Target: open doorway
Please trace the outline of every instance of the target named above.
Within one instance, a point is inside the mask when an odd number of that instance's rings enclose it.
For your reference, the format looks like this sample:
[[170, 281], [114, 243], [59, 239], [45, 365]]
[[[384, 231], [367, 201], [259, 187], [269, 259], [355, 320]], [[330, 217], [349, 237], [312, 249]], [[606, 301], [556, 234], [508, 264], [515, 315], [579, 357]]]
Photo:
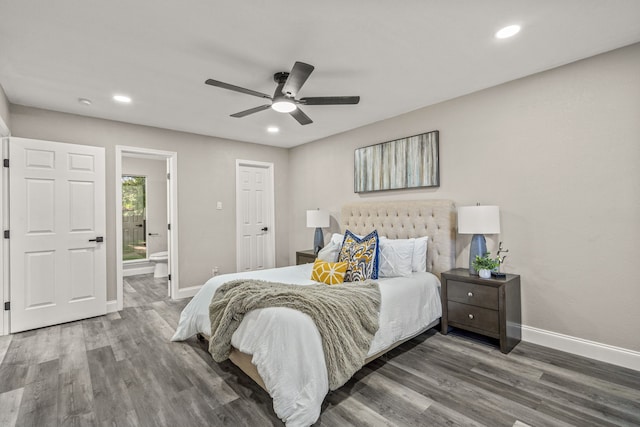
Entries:
[[177, 153], [136, 147], [116, 146], [116, 203], [117, 309], [121, 310], [124, 306], [125, 284], [128, 288], [133, 283], [155, 285], [156, 289], [161, 284], [164, 289], [158, 291], [175, 300], [179, 287], [178, 283], [177, 210]]
[[163, 159], [122, 156], [122, 162], [121, 189], [122, 193], [122, 237], [123, 244], [122, 251], [123, 273], [124, 277], [153, 273], [153, 279], [163, 279], [165, 288], [164, 297], [170, 295], [167, 289], [168, 263], [168, 201], [167, 160]]

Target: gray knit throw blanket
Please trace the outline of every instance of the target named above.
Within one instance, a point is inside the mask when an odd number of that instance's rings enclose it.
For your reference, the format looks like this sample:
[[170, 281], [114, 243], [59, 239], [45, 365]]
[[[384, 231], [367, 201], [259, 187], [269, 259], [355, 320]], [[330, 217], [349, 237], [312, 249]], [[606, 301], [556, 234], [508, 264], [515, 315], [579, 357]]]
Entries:
[[216, 362], [227, 360], [231, 347], [231, 338], [243, 319], [245, 314], [252, 310], [269, 307], [288, 307], [306, 314], [313, 320], [321, 336], [328, 376], [330, 389], [335, 390], [349, 380], [363, 365], [372, 340], [378, 328], [378, 321], [380, 302], [380, 291], [377, 283], [368, 281], [357, 284], [334, 285], [330, 286], [324, 284], [303, 286], [252, 280], [236, 280], [220, 286], [216, 291], [210, 303], [209, 312], [211, 324], [211, 334], [209, 350]]

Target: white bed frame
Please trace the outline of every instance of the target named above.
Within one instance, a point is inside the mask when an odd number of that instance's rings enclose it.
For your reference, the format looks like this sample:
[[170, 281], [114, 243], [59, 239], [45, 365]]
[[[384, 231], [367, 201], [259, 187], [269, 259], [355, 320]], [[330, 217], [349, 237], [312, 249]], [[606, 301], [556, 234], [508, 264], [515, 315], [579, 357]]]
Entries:
[[[356, 234], [362, 235], [378, 229], [379, 235], [394, 239], [429, 236], [427, 255], [427, 269], [440, 278], [440, 274], [455, 267], [455, 206], [453, 202], [448, 200], [419, 200], [417, 201], [370, 202], [348, 204], [343, 207], [341, 213], [341, 228], [343, 232], [348, 229]], [[252, 355], [241, 352], [233, 348], [228, 358], [267, 392], [266, 387], [255, 366], [251, 363]], [[377, 358], [413, 337], [395, 343], [386, 349], [366, 359], [365, 364]], [[420, 333], [438, 324], [440, 320], [436, 320], [433, 324], [427, 326]]]

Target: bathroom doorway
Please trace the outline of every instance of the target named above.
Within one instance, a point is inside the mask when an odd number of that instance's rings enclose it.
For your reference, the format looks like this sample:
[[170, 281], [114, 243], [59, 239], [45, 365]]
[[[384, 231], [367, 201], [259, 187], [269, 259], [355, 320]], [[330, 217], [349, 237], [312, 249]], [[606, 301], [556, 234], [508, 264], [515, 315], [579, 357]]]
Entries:
[[168, 258], [168, 226], [169, 222], [167, 217], [168, 205], [167, 170], [166, 159], [123, 156], [121, 163], [122, 171], [121, 180], [122, 202], [122, 250], [123, 276], [128, 276], [153, 273], [155, 279], [165, 279], [168, 274], [167, 264]]
[[[165, 297], [177, 298], [179, 286], [177, 232], [177, 153], [136, 147], [116, 146], [116, 163], [115, 167], [116, 189], [116, 292], [117, 310], [122, 310], [124, 306], [124, 283], [127, 275], [127, 285], [133, 280], [142, 283], [146, 281], [138, 280], [145, 277], [147, 282], [163, 282], [166, 290]], [[115, 311], [116, 307], [111, 307], [111, 311]]]

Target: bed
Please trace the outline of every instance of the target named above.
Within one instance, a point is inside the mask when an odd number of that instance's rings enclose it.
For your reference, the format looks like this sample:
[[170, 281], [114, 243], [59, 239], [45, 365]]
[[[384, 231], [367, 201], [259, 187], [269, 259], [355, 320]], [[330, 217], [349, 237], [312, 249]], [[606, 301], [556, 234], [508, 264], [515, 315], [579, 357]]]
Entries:
[[[374, 230], [389, 239], [407, 239], [427, 236], [426, 272], [415, 272], [407, 277], [392, 277], [378, 279], [381, 297], [379, 328], [372, 341], [365, 364], [409, 339], [438, 324], [441, 313], [439, 274], [455, 266], [455, 206], [449, 200], [425, 200], [347, 204], [341, 210], [341, 228], [362, 236]], [[329, 389], [321, 338], [311, 318], [299, 311], [282, 307], [269, 307], [248, 312], [231, 338], [233, 348], [228, 358], [271, 395], [275, 412], [289, 426], [305, 426], [313, 424], [319, 418], [322, 402]], [[253, 279], [294, 284], [303, 286], [317, 283], [310, 280], [312, 263], [268, 270], [222, 275], [210, 279], [183, 310], [173, 341], [185, 340], [195, 335], [209, 336], [211, 332], [208, 307], [215, 290], [225, 283], [238, 279]]]

